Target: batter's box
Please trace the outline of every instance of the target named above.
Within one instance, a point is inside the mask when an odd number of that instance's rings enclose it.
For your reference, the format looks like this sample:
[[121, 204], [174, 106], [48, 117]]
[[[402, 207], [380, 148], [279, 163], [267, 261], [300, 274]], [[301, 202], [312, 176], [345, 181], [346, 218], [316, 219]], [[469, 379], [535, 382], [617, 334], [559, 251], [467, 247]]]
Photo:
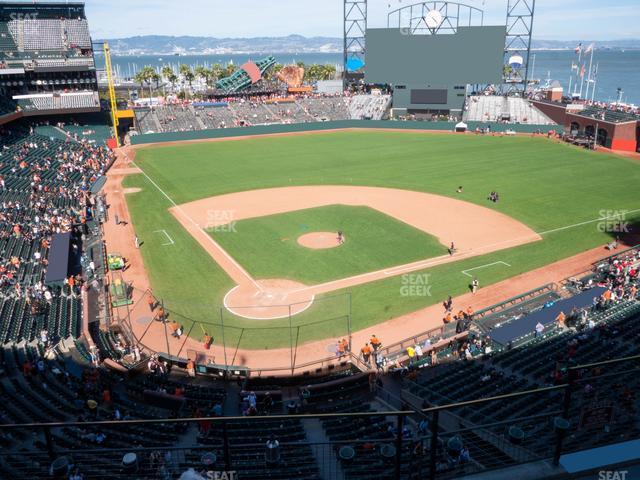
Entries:
[[157, 230], [153, 232], [155, 233], [162, 234], [165, 238], [165, 242], [160, 245], [164, 246], [168, 246], [175, 245], [175, 241], [172, 238], [167, 232], [166, 230], [162, 229], [161, 230]]

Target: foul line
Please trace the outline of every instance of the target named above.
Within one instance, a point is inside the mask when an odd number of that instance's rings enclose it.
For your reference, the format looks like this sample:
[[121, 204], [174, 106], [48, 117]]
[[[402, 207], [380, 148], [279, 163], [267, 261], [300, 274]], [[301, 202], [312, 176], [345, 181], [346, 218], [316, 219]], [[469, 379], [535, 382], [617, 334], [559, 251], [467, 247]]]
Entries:
[[507, 267], [511, 267], [511, 265], [503, 261], [499, 261], [495, 262], [464, 270], [461, 273], [467, 276], [472, 278], [473, 276], [468, 273], [467, 272], [492, 266], [501, 264], [507, 266]]
[[538, 233], [538, 235], [544, 235], [577, 227], [601, 221], [608, 220], [617, 219], [624, 220], [624, 215], [640, 212], [640, 209], [634, 209], [636, 210], [620, 211], [621, 212], [610, 216], [609, 215], [595, 219], [587, 221], [553, 229]]
[[[419, 270], [432, 265], [442, 263], [448, 256], [443, 256], [423, 260], [410, 264], [372, 272], [368, 272], [350, 277], [331, 281], [321, 284], [304, 287], [293, 291], [292, 293], [315, 289], [350, 280], [354, 280], [362, 277], [371, 276], [382, 273], [386, 276], [395, 276], [404, 271], [412, 271]], [[264, 291], [260, 286], [236, 260], [232, 257], [185, 212], [160, 186], [133, 161], [125, 154], [131, 162], [168, 201], [214, 245], [259, 291]], [[594, 219], [533, 234], [541, 237], [548, 234], [574, 228], [601, 221], [609, 220], [640, 212], [640, 209], [634, 209]], [[478, 247], [467, 252], [461, 252], [453, 257], [464, 258], [473, 253], [477, 255], [485, 249], [502, 244], [517, 242], [520, 238], [515, 238], [484, 246]], [[474, 269], [463, 270], [464, 275], [471, 276], [465, 273]], [[504, 262], [496, 262], [491, 265], [501, 263], [510, 266]], [[483, 268], [488, 265], [475, 268]], [[521, 238], [532, 238], [529, 236]]]
[[148, 174], [133, 161], [132, 161], [125, 152], [125, 155], [134, 166], [140, 170], [140, 171], [145, 177], [176, 209], [178, 211], [191, 223], [232, 263], [258, 290], [262, 291], [261, 287], [237, 261], [232, 257], [210, 236], [170, 197], [168, 195]]
[[167, 230], [161, 229], [163, 230], [157, 230], [152, 233], [162, 233], [167, 237], [168, 243], [163, 243], [162, 246], [167, 246], [176, 244], [175, 243], [173, 239], [172, 239], [166, 231]]

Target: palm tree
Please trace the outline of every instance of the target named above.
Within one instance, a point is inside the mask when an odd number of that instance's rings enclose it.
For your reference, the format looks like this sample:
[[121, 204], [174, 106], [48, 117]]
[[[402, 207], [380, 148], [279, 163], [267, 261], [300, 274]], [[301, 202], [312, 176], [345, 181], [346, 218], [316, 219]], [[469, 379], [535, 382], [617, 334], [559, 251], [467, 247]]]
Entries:
[[162, 75], [161, 75], [156, 71], [154, 71], [151, 77], [151, 79], [155, 84], [156, 91], [159, 91], [159, 85], [162, 79]]
[[191, 68], [189, 65], [185, 64], [181, 64], [179, 67], [179, 71], [180, 75], [184, 76], [188, 73], [191, 72]]
[[175, 86], [178, 81], [178, 77], [172, 69], [171, 72], [168, 73], [166, 77], [169, 82], [172, 86], [172, 88], [175, 92]]
[[201, 65], [199, 65], [195, 67], [194, 71], [194, 75], [199, 78], [205, 82], [206, 86], [208, 87], [210, 74], [208, 69]]
[[140, 89], [142, 93], [143, 92], [144, 86], [144, 84], [146, 80], [143, 70], [138, 70], [135, 74], [133, 78], [134, 82], [135, 82], [140, 85]]
[[337, 70], [336, 71], [336, 66], [332, 64], [325, 64], [324, 66], [323, 64], [322, 75], [322, 79], [325, 80], [329, 80], [335, 78]]
[[145, 83], [149, 85], [149, 97], [151, 100], [152, 94], [151, 83], [154, 79], [157, 74], [153, 68], [149, 66], [144, 66], [141, 70], [137, 72], [134, 78], [135, 82], [140, 83], [142, 89]]
[[309, 66], [306, 72], [308, 80], [311, 82], [315, 82], [321, 79], [322, 73], [322, 66], [317, 64], [311, 64], [313, 65]]
[[223, 77], [228, 77], [234, 74], [236, 70], [236, 66], [232, 63], [230, 63], [226, 65], [223, 70]]
[[192, 84], [195, 78], [195, 76], [190, 66], [185, 64], [181, 64], [179, 68], [180, 74], [184, 82], [187, 82], [189, 86], [189, 90], [193, 89], [192, 88]]
[[154, 78], [157, 74], [154, 69], [150, 66], [147, 66], [143, 68], [143, 70], [146, 82], [148, 84], [149, 88], [149, 98], [153, 97], [152, 96], [152, 83], [154, 80]]
[[212, 78], [212, 83], [214, 83], [221, 78], [223, 73], [223, 69], [221, 65], [216, 63], [212, 65], [210, 70]]
[[166, 65], [162, 67], [161, 71], [161, 75], [171, 84], [173, 92], [174, 90], [175, 92], [175, 85], [177, 82], [178, 78], [172, 67], [168, 65]]
[[171, 74], [175, 73], [174, 72], [172, 67], [168, 65], [164, 65], [161, 70], [161, 72], [162, 76], [168, 80]]

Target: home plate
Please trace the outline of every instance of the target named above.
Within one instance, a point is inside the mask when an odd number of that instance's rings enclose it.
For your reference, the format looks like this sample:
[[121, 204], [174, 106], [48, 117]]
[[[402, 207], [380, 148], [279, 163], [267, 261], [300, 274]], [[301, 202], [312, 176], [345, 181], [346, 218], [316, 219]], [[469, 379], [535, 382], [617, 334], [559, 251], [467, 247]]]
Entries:
[[250, 282], [236, 286], [227, 293], [224, 299], [224, 305], [227, 310], [235, 315], [245, 318], [257, 320], [266, 320], [284, 318], [298, 314], [310, 307], [314, 299], [313, 295], [305, 292], [307, 286], [302, 283], [286, 279], [269, 279], [265, 280], [258, 280], [254, 283]]

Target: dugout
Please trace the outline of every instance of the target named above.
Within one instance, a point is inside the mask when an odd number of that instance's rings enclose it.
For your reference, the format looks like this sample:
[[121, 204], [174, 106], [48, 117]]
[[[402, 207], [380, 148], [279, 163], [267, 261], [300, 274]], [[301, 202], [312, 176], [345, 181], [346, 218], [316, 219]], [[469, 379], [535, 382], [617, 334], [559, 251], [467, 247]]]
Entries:
[[45, 286], [62, 286], [65, 280], [69, 275], [71, 255], [71, 233], [54, 234], [52, 237], [48, 259], [48, 266], [45, 278]]

